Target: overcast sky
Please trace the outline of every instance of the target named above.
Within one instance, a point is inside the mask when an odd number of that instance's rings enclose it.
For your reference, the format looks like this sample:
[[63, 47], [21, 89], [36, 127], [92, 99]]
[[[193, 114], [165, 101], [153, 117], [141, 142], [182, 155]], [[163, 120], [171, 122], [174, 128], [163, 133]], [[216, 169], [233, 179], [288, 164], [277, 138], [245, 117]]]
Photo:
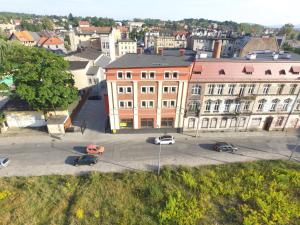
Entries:
[[0, 11], [22, 12], [40, 14], [45, 14], [68, 15], [70, 12], [78, 16], [89, 16], [108, 17], [116, 19], [149, 18], [154, 18], [176, 20], [187, 18], [203, 18], [223, 21], [228, 20], [239, 22], [244, 22], [257, 23], [265, 25], [278, 25], [287, 23], [300, 24], [300, 0], [209, 0], [150, 0], [146, 1], [140, 0], [42, 0], [0, 0]]

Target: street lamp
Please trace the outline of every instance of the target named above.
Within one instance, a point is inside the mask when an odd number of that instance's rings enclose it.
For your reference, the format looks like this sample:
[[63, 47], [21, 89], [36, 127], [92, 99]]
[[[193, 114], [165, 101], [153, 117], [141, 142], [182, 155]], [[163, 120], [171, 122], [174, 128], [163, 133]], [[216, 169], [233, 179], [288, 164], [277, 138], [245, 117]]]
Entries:
[[[158, 177], [160, 174], [160, 162], [161, 148], [161, 140], [159, 143], [160, 148], [159, 146], [158, 160], [158, 172], [157, 170], [158, 173]], [[161, 137], [161, 132], [160, 127], [157, 123], [157, 127], [159, 128], [160, 135]]]

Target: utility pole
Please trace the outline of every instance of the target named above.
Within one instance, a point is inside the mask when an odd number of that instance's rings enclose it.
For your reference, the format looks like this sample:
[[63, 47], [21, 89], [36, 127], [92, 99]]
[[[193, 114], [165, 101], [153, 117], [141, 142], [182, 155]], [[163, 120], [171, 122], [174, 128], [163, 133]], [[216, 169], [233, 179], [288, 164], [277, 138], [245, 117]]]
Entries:
[[[159, 177], [160, 173], [160, 163], [161, 149], [162, 151], [161, 146], [161, 142], [160, 140], [159, 146], [158, 161], [158, 171], [157, 172]], [[156, 126], [159, 128], [160, 135], [161, 137], [161, 133], [160, 126], [159, 125]]]

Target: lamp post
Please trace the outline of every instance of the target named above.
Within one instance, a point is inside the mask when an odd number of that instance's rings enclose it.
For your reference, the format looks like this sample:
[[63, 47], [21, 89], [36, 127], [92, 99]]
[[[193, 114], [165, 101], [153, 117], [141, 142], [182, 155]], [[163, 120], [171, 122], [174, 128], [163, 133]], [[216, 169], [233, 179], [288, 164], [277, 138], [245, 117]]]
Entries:
[[[158, 171], [157, 172], [159, 177], [160, 173], [160, 162], [161, 148], [161, 141], [159, 142], [159, 146], [158, 161]], [[161, 132], [160, 127], [157, 123], [157, 127], [159, 128], [160, 135], [161, 137]]]

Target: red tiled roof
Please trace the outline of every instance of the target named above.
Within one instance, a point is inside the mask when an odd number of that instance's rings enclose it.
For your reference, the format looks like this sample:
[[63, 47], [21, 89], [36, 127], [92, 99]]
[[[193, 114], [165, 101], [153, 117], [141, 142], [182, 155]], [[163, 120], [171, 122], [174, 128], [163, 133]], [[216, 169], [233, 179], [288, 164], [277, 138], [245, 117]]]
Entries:
[[254, 71], [254, 67], [252, 66], [245, 66], [244, 70], [245, 70], [246, 73], [253, 73]]
[[42, 46], [45, 45], [59, 45], [63, 44], [63, 41], [60, 39], [56, 37], [46, 38], [47, 37], [42, 37], [39, 42], [38, 44]]
[[89, 25], [89, 21], [79, 21], [79, 25]]
[[295, 73], [300, 73], [300, 66], [292, 66], [292, 71]]

